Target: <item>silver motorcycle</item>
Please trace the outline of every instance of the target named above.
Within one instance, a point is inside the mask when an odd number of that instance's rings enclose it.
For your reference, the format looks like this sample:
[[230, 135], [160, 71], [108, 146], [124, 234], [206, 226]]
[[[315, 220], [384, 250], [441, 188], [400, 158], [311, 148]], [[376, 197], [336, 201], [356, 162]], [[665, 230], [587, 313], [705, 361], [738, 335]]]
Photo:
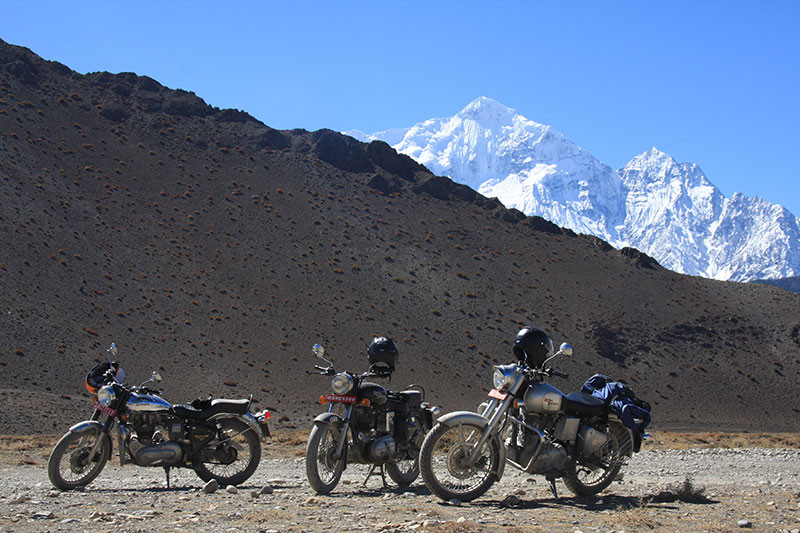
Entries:
[[574, 495], [594, 495], [607, 488], [618, 475], [621, 468], [633, 453], [639, 451], [644, 433], [627, 428], [606, 402], [583, 391], [566, 395], [545, 381], [552, 376], [569, 377], [546, 366], [557, 355], [572, 355], [572, 348], [565, 342], [554, 355], [551, 348], [547, 357], [539, 357], [530, 367], [531, 357], [521, 357], [521, 363], [495, 366], [489, 401], [481, 404], [477, 412], [459, 411], [442, 416], [424, 441], [420, 453], [420, 470], [425, 483], [431, 492], [445, 500], [470, 501], [481, 496], [496, 482], [502, 478], [506, 462], [527, 473], [542, 475], [549, 481], [554, 497], [558, 498], [554, 481], [559, 477]]

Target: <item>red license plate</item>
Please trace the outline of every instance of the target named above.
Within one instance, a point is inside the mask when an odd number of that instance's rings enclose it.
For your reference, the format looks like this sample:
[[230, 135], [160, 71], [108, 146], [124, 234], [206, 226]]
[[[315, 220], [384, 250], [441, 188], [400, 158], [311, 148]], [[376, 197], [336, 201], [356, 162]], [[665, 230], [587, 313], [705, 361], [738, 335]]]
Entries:
[[509, 394], [493, 389], [489, 392], [488, 396], [492, 398], [500, 400], [505, 400]]
[[102, 405], [95, 397], [92, 403], [92, 405], [95, 409], [100, 411], [109, 416], [115, 416], [117, 412], [113, 409], [107, 406]]
[[353, 404], [357, 403], [357, 397], [355, 396], [337, 395], [329, 394], [325, 395], [325, 399], [330, 402], [343, 403]]

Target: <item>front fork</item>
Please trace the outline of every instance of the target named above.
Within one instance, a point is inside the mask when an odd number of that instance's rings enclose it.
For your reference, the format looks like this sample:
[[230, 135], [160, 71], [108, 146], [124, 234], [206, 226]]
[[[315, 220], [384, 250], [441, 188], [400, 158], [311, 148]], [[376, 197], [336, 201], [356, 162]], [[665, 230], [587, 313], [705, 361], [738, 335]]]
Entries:
[[483, 416], [491, 412], [492, 415], [483, 433], [467, 459], [467, 464], [473, 467], [487, 442], [495, 432], [503, 416], [504, 416], [514, 399], [513, 394], [507, 394], [506, 398], [497, 405], [498, 400], [493, 399], [484, 411]]
[[[347, 404], [346, 411], [344, 418], [335, 454], [334, 453], [333, 459], [338, 461], [342, 457], [347, 440], [347, 437], [353, 406], [352, 404]], [[333, 404], [331, 404], [328, 412], [333, 412]]]

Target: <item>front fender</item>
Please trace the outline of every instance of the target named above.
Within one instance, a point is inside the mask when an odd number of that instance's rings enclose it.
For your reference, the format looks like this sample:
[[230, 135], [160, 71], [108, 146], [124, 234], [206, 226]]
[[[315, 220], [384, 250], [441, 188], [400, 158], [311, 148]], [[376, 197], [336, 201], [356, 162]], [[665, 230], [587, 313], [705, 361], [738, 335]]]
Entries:
[[70, 427], [69, 432], [78, 434], [83, 433], [95, 432], [101, 434], [106, 446], [108, 446], [110, 456], [113, 450], [112, 441], [108, 433], [104, 433], [104, 428], [103, 424], [95, 420], [84, 420], [86, 421], [79, 422]]
[[335, 413], [330, 412], [326, 412], [319, 415], [314, 419], [314, 423], [323, 423], [327, 424], [335, 422], [335, 423], [340, 424], [344, 421], [340, 416]]
[[[443, 424], [449, 427], [454, 427], [463, 424], [472, 424], [484, 430], [488, 427], [489, 422], [487, 418], [477, 413], [469, 411], [456, 411], [447, 414], [439, 418], [437, 424]], [[495, 440], [500, 456], [500, 460], [498, 464], [498, 473], [497, 471], [498, 480], [503, 476], [506, 460], [506, 449], [504, 444], [500, 438], [499, 434], [496, 433], [490, 436], [490, 440]]]
[[89, 431], [103, 432], [103, 425], [99, 421], [93, 420], [84, 420], [86, 421], [79, 422], [70, 427], [69, 432], [76, 433], [81, 433]]

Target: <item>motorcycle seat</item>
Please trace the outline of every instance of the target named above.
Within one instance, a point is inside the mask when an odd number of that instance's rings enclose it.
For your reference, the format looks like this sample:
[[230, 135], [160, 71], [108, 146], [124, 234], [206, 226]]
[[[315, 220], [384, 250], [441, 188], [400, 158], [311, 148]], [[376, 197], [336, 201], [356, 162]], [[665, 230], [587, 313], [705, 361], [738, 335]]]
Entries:
[[607, 407], [602, 400], [584, 392], [574, 392], [567, 395], [563, 400], [562, 407], [565, 411], [569, 413], [587, 416], [605, 416]]
[[417, 390], [406, 390], [396, 394], [400, 395], [411, 407], [417, 407], [421, 404], [423, 395], [421, 391]]
[[246, 399], [237, 400], [221, 399], [215, 399], [210, 401], [210, 405], [201, 409], [198, 409], [187, 404], [174, 405], [172, 409], [175, 415], [187, 419], [204, 419], [215, 415], [224, 413], [242, 415], [246, 413], [250, 404], [250, 400]]

